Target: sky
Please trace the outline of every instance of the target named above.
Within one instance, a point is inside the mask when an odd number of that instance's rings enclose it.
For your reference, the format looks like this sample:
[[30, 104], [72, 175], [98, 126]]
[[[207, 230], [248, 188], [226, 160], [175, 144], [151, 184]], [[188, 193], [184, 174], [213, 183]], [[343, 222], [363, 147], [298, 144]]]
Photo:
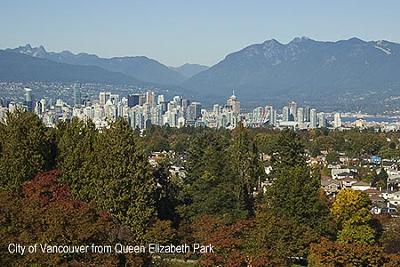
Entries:
[[333, 1], [317, 0], [197, 0], [57, 0], [0, 0], [0, 49], [20, 46], [29, 43], [35, 46], [42, 45], [49, 51], [69, 50], [75, 53], [82, 52], [94, 53], [103, 57], [143, 55], [157, 60], [169, 66], [178, 66], [185, 63], [212, 65], [223, 59], [227, 54], [237, 51], [249, 45], [274, 38], [285, 44], [297, 36], [306, 36], [317, 40], [332, 41], [357, 37], [366, 40], [385, 40], [400, 42], [400, 1], [396, 0], [377, 1], [373, 0], [337, 0]]

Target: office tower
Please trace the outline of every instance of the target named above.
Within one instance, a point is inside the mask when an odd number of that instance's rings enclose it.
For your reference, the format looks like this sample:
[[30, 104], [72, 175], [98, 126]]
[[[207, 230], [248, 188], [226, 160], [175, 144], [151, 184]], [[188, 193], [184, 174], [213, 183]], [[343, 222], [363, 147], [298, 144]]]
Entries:
[[119, 101], [119, 95], [117, 94], [110, 94], [110, 99], [112, 103], [112, 104], [116, 105]]
[[310, 128], [317, 128], [317, 113], [315, 109], [311, 109], [310, 112]]
[[282, 120], [286, 122], [289, 121], [289, 107], [285, 106], [284, 106], [282, 110], [283, 119]]
[[192, 102], [189, 106], [187, 112], [187, 120], [190, 121], [194, 121], [198, 119], [201, 115], [201, 103], [197, 102]]
[[304, 121], [306, 122], [310, 122], [310, 106], [306, 106], [304, 109]]
[[173, 102], [177, 105], [175, 106], [181, 106], [182, 104], [182, 98], [179, 96], [174, 96], [173, 98]]
[[155, 101], [155, 93], [152, 91], [147, 91], [145, 95], [146, 100], [145, 102], [151, 107], [155, 106], [156, 102]]
[[74, 107], [81, 107], [82, 102], [81, 101], [81, 93], [80, 86], [78, 84], [74, 84], [73, 90], [74, 102]]
[[272, 106], [267, 106], [266, 108], [268, 111], [268, 117], [269, 125], [274, 126], [276, 125], [276, 119], [277, 115], [276, 110], [274, 110]]
[[157, 98], [157, 104], [160, 104], [165, 102], [165, 100], [164, 95], [160, 94], [162, 95], [158, 95]]
[[186, 112], [189, 105], [190, 105], [190, 101], [187, 99], [182, 99], [181, 104], [182, 102], [182, 108], [184, 113]]
[[139, 94], [139, 106], [144, 106], [142, 105], [146, 103], [146, 95], [144, 93], [140, 93], [142, 94]]
[[35, 107], [34, 112], [39, 115], [42, 115], [42, 109], [43, 111], [42, 107], [42, 103], [39, 101], [35, 103]]
[[326, 118], [326, 117], [325, 113], [321, 112], [322, 113], [318, 113], [318, 126], [321, 128], [323, 128], [327, 127]]
[[335, 113], [334, 116], [334, 127], [336, 128], [340, 128], [342, 126], [341, 117], [340, 113]]
[[297, 109], [297, 122], [302, 123], [304, 122], [304, 109], [300, 107], [300, 108]]
[[100, 105], [105, 105], [110, 98], [111, 97], [111, 93], [109, 92], [100, 92], [99, 95], [99, 101]]
[[227, 100], [227, 106], [231, 108], [234, 115], [238, 115], [240, 112], [240, 102], [235, 95], [233, 90], [233, 93], [231, 97]]
[[289, 120], [292, 121], [297, 121], [297, 103], [293, 101], [288, 104], [289, 110]]
[[219, 116], [221, 111], [221, 109], [219, 105], [218, 104], [214, 104], [213, 107], [213, 113], [217, 116]]
[[24, 103], [27, 108], [28, 111], [33, 111], [33, 103], [32, 90], [29, 88], [25, 88], [25, 103]]
[[252, 113], [253, 119], [251, 120], [255, 123], [261, 123], [263, 121], [264, 109], [263, 107], [258, 107], [253, 110], [253, 115]]
[[131, 94], [133, 95], [128, 95], [127, 98], [128, 102], [127, 100], [128, 107], [133, 107], [139, 105], [139, 101], [140, 95], [138, 94]]
[[40, 111], [43, 113], [47, 112], [46, 111], [46, 104], [47, 104], [45, 99], [41, 99], [40, 101], [42, 110]]

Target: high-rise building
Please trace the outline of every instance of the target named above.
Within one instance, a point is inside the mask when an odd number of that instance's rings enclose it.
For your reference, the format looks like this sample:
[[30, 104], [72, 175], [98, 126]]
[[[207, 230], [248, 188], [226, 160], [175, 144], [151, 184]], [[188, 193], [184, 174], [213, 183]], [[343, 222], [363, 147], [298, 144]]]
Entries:
[[310, 128], [317, 128], [317, 111], [314, 109], [310, 109]]
[[146, 103], [151, 107], [155, 106], [156, 105], [155, 98], [155, 93], [152, 91], [147, 91], [145, 95], [146, 99]]
[[306, 122], [310, 122], [310, 110], [311, 110], [310, 106], [306, 106], [304, 109], [304, 121]]
[[128, 100], [127, 103], [128, 107], [133, 107], [139, 105], [139, 101], [140, 95], [138, 94], [130, 94], [132, 95], [128, 95], [127, 100]]
[[300, 106], [297, 110], [297, 122], [302, 123], [304, 122], [304, 109], [301, 107]]
[[139, 97], [139, 106], [143, 106], [146, 102], [146, 95], [144, 94], [140, 94]]
[[297, 103], [293, 101], [288, 104], [289, 110], [289, 120], [292, 121], [297, 121]]
[[157, 98], [157, 104], [160, 104], [165, 102], [165, 98], [164, 95], [160, 94], [162, 95], [158, 95]]
[[266, 109], [267, 109], [269, 125], [274, 126], [276, 125], [276, 119], [277, 115], [276, 110], [274, 110], [272, 106], [267, 106]]
[[42, 110], [41, 109], [41, 113], [45, 113], [46, 111], [46, 104], [47, 104], [45, 99], [41, 99], [40, 101]]
[[81, 107], [82, 102], [81, 99], [81, 90], [79, 85], [78, 84], [74, 84], [73, 89], [74, 105], [74, 107]]
[[27, 108], [28, 111], [33, 111], [34, 106], [33, 105], [33, 101], [32, 90], [29, 88], [25, 88], [25, 103], [24, 103]]
[[238, 115], [240, 112], [240, 102], [235, 95], [233, 90], [233, 93], [231, 97], [227, 100], [227, 106], [231, 108], [234, 115]]
[[289, 121], [289, 114], [290, 116], [289, 108], [288, 106], [284, 106], [282, 110], [283, 117], [282, 120], [286, 122]]
[[341, 117], [340, 113], [335, 113], [334, 116], [334, 127], [336, 128], [340, 128], [342, 126]]
[[109, 92], [100, 92], [99, 95], [99, 101], [100, 105], [105, 105], [110, 98], [111, 97], [111, 93]]
[[189, 105], [187, 113], [187, 120], [190, 121], [194, 121], [201, 117], [201, 103], [197, 102], [193, 102]]
[[323, 128], [327, 127], [326, 118], [326, 114], [322, 112], [321, 112], [319, 113], [318, 114], [318, 126], [321, 128]]

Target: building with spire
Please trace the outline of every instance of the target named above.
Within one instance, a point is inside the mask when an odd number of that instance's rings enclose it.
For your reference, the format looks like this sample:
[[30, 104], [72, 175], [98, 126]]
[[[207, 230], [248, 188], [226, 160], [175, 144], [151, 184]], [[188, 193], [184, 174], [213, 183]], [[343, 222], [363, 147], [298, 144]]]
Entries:
[[227, 102], [227, 106], [231, 108], [234, 115], [238, 115], [240, 112], [240, 102], [235, 95], [234, 89], [232, 95], [232, 96], [228, 98]]

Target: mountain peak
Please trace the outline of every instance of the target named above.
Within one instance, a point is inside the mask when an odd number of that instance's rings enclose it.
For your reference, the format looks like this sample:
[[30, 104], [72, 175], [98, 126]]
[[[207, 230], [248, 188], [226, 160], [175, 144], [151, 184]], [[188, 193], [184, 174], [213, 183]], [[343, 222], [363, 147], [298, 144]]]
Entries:
[[361, 39], [356, 37], [353, 37], [347, 40], [346, 41], [353, 44], [363, 44], [367, 43], [365, 41]]
[[281, 43], [275, 39], [269, 39], [271, 40], [267, 40], [263, 42], [264, 47], [266, 45], [270, 45], [274, 46], [279, 45], [279, 46], [283, 44]]
[[289, 42], [292, 43], [301, 43], [303, 42], [314, 41], [314, 40], [310, 38], [305, 36], [300, 36], [302, 37], [296, 37], [291, 41]]

